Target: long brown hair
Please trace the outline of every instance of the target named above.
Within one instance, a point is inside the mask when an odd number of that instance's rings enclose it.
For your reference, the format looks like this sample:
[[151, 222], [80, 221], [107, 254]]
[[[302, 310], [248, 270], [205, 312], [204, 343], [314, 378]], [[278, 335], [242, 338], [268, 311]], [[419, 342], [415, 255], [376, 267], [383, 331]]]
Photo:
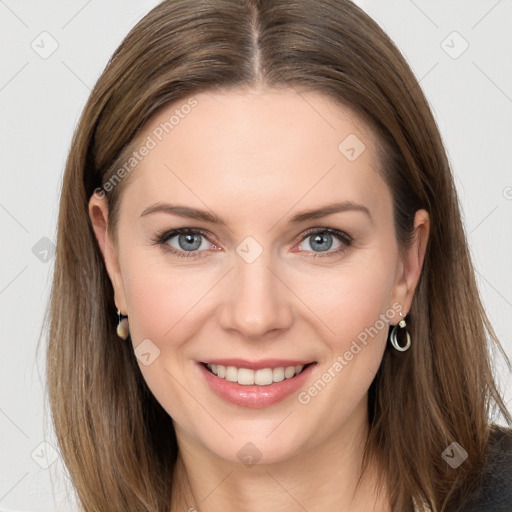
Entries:
[[[482, 469], [492, 413], [502, 414], [509, 425], [512, 421], [493, 377], [493, 357], [499, 351], [511, 367], [486, 315], [479, 296], [449, 163], [432, 113], [414, 75], [396, 47], [374, 21], [348, 0], [167, 0], [156, 7], [135, 26], [115, 52], [93, 90], [80, 119], [67, 160], [61, 196], [56, 261], [51, 303], [47, 374], [52, 415], [62, 455], [84, 511], [166, 511], [170, 508], [172, 476], [177, 454], [176, 438], [171, 419], [152, 395], [142, 377], [130, 344], [121, 343], [115, 332], [117, 320], [112, 288], [89, 220], [88, 199], [114, 175], [122, 155], [147, 119], [163, 106], [202, 91], [262, 85], [318, 92], [353, 110], [378, 136], [381, 171], [393, 195], [396, 238], [402, 250], [410, 243], [415, 212], [423, 207], [430, 213], [431, 229], [423, 268], [409, 315], [408, 328], [414, 345], [406, 354], [387, 349], [369, 393], [370, 432], [365, 451], [365, 465], [375, 458], [387, 466], [382, 476], [389, 488], [393, 507], [404, 511], [413, 499], [437, 512], [454, 510], [449, 506], [466, 493]], [[455, 440], [470, 456], [456, 471], [447, 465], [440, 454]], [[123, 181], [107, 194], [110, 211], [115, 213], [123, 188]]]

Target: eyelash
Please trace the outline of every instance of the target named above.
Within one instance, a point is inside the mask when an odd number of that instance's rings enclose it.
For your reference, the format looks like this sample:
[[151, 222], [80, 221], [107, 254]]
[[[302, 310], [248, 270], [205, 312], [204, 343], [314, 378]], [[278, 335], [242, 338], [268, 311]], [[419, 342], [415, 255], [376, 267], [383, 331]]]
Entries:
[[[207, 239], [209, 234], [200, 229], [184, 228], [181, 228], [163, 232], [155, 238], [154, 243], [160, 245], [164, 246], [164, 249], [179, 257], [191, 258], [195, 259], [201, 257], [200, 253], [205, 251], [179, 251], [170, 246], [167, 242], [176, 236], [182, 234], [199, 234]], [[301, 243], [312, 235], [320, 233], [328, 233], [335, 236], [344, 246], [332, 251], [330, 250], [323, 253], [313, 253], [313, 258], [331, 256], [344, 252], [352, 245], [353, 239], [347, 233], [331, 228], [312, 228], [305, 232], [299, 242]]]

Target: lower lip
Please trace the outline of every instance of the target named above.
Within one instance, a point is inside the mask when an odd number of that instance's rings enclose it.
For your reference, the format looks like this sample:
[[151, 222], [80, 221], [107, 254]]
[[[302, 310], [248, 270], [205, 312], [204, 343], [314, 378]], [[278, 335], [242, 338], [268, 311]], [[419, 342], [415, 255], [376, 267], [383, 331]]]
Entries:
[[204, 364], [198, 363], [199, 368], [207, 383], [216, 394], [225, 400], [239, 406], [254, 408], [261, 408], [273, 405], [294, 393], [303, 385], [316, 364], [311, 364], [295, 377], [265, 386], [253, 385], [241, 385], [235, 382], [231, 382], [223, 378], [219, 378], [205, 368]]

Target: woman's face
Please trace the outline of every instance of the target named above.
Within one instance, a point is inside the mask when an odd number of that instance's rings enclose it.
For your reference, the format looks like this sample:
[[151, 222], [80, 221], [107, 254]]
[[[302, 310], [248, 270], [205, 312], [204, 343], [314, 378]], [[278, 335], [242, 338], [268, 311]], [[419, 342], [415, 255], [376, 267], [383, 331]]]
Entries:
[[[151, 118], [138, 136], [137, 155], [125, 167], [131, 171], [122, 193], [115, 249], [99, 219], [108, 215], [105, 199], [92, 196], [90, 211], [114, 288], [117, 307], [129, 317], [131, 337], [140, 369], [153, 394], [174, 421], [179, 438], [226, 460], [276, 462], [327, 442], [343, 430], [359, 429], [366, 420], [367, 392], [381, 362], [390, 324], [400, 321], [398, 311], [408, 312], [422, 263], [424, 244], [419, 236], [404, 260], [400, 259], [394, 231], [391, 193], [380, 175], [374, 137], [350, 111], [317, 94], [267, 89], [248, 93], [237, 90], [200, 94], [166, 108]], [[415, 224], [427, 221], [421, 210]], [[173, 233], [178, 229], [190, 230], [190, 234]]]

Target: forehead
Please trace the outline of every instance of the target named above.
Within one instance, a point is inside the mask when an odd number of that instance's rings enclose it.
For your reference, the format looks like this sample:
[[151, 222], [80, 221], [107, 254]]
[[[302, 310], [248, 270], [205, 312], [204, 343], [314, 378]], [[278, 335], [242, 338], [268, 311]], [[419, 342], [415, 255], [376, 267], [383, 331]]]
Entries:
[[162, 108], [143, 127], [136, 140], [135, 149], [144, 145], [150, 148], [139, 161], [131, 177], [127, 192], [136, 196], [131, 198], [142, 205], [150, 201], [183, 199], [202, 208], [201, 200], [236, 202], [242, 206], [244, 201], [249, 201], [261, 208], [281, 203], [290, 207], [300, 199], [303, 207], [343, 199], [371, 203], [389, 193], [380, 175], [374, 135], [350, 110], [317, 93], [266, 89], [247, 91], [236, 90], [200, 93]]

